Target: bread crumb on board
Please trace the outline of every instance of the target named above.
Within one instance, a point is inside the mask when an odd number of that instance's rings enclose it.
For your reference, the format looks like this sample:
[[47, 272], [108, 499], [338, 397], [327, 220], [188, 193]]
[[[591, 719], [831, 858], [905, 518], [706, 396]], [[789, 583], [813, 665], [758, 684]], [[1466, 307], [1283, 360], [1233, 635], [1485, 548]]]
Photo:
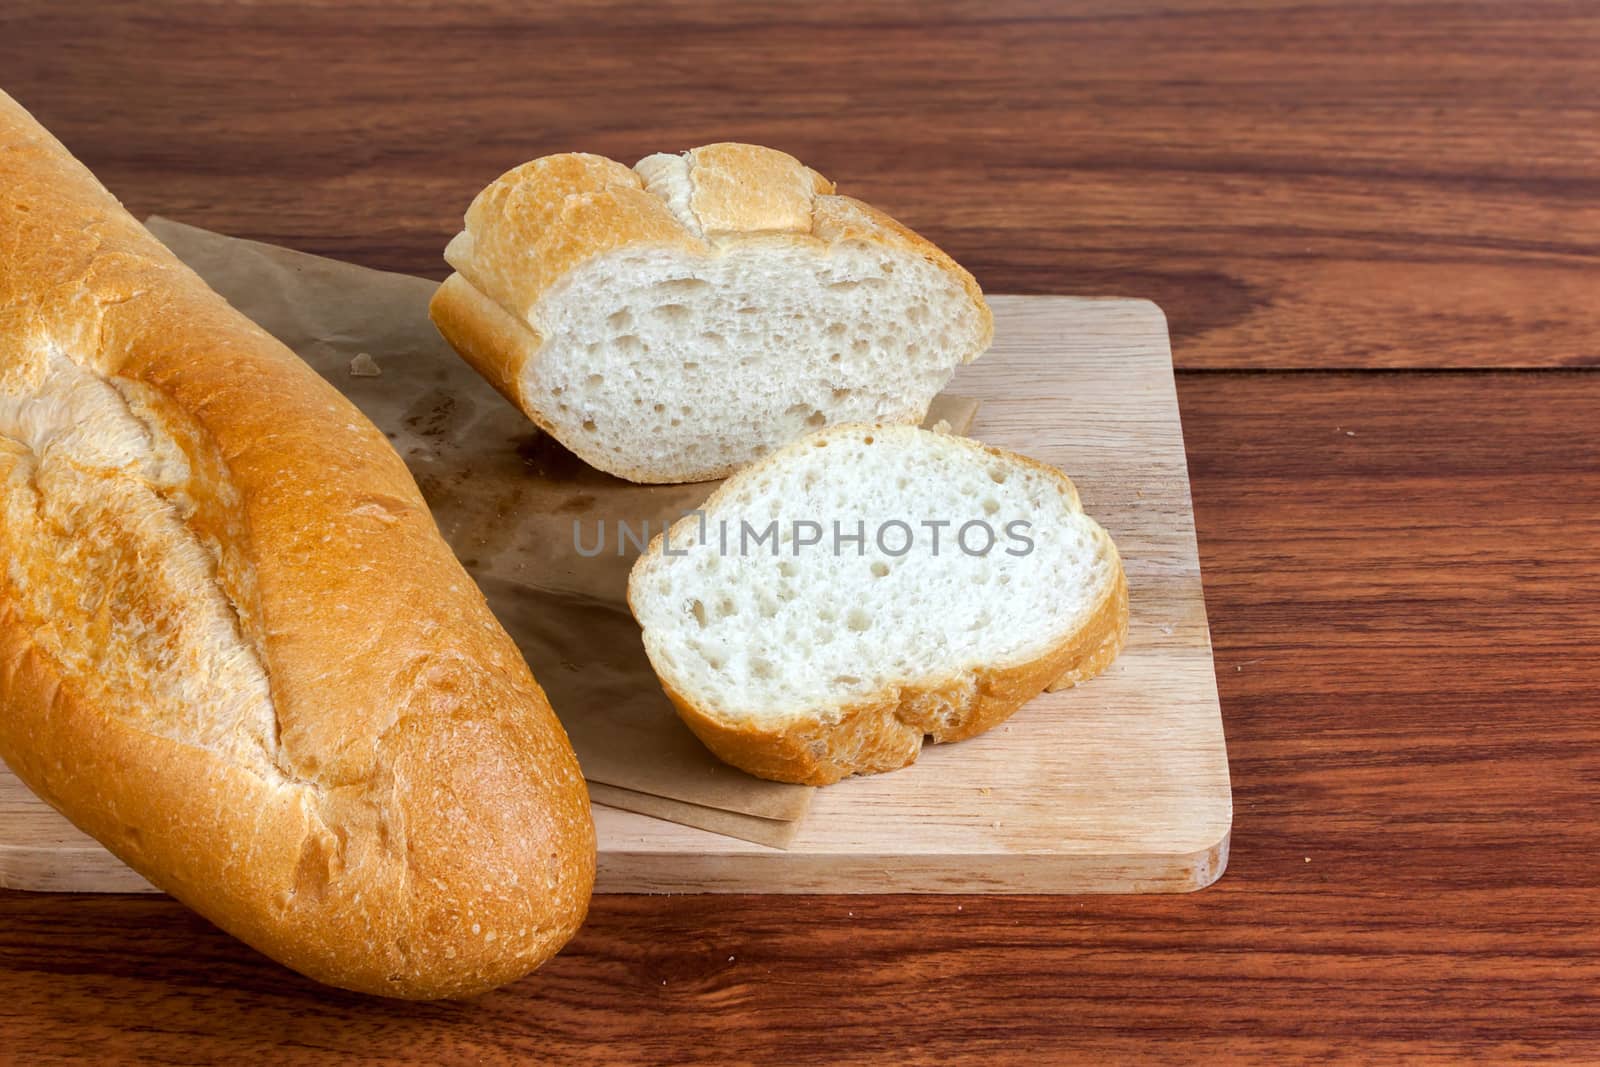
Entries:
[[382, 375], [382, 369], [368, 352], [360, 352], [350, 361], [349, 372], [352, 377], [378, 377]]

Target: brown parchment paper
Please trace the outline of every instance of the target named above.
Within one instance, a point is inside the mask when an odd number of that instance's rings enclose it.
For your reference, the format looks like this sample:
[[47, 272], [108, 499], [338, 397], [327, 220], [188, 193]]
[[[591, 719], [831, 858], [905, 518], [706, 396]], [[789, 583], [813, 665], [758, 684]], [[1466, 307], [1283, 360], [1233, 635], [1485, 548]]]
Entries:
[[[716, 485], [637, 486], [590, 468], [537, 429], [454, 354], [430, 323], [425, 310], [436, 284], [211, 232], [154, 217], [148, 228], [233, 305], [291, 348], [360, 408], [388, 437], [409, 466], [448, 541], [524, 654], [570, 736], [595, 801], [767, 844], [786, 845], [809, 804], [811, 788], [764, 781], [717, 761], [682, 724], [660, 690], [625, 602], [626, 577], [638, 550], [616, 536], [619, 521], [650, 535], [701, 502]], [[941, 396], [928, 417], [962, 432], [970, 425], [977, 402]], [[599, 555], [592, 554], [603, 528], [606, 537]]]

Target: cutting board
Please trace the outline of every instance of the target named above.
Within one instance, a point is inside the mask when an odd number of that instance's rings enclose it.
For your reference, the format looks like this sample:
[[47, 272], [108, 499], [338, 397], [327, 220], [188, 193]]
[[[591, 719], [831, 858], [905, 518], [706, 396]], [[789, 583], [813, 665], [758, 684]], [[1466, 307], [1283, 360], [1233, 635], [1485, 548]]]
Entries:
[[[1079, 688], [1043, 695], [987, 735], [952, 745], [926, 745], [915, 766], [822, 788], [791, 847], [775, 849], [597, 804], [600, 892], [982, 892], [1005, 893], [1178, 892], [1204, 888], [1220, 876], [1226, 864], [1232, 813], [1228, 768], [1197, 554], [1185, 456], [1164, 315], [1149, 301], [1055, 297], [995, 297], [996, 342], [986, 357], [958, 372], [950, 391], [982, 400], [972, 436], [1054, 463], [1073, 477], [1087, 510], [1111, 532], [1121, 550], [1130, 585], [1131, 623], [1127, 649], [1104, 675]], [[152, 891], [152, 887], [37, 799], [0, 766], [0, 887], [60, 891]]]

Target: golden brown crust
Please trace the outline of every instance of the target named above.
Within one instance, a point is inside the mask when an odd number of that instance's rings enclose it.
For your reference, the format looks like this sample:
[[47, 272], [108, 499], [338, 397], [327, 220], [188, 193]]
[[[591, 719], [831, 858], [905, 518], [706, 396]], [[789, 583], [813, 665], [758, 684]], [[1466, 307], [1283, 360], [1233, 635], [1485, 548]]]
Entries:
[[[923, 259], [958, 281], [978, 310], [982, 324], [980, 343], [964, 356], [968, 362], [990, 346], [993, 316], [974, 277], [933, 244], [889, 216], [855, 199], [834, 195], [834, 183], [787, 154], [757, 145], [718, 142], [675, 156], [649, 156], [632, 169], [604, 157], [584, 154], [553, 155], [525, 163], [501, 176], [476, 197], [466, 213], [465, 229], [450, 242], [445, 257], [456, 272], [429, 307], [440, 333], [503, 394], [548, 432], [552, 421], [541, 408], [549, 398], [525, 394], [523, 382], [543, 343], [532, 314], [540, 299], [566, 275], [591, 259], [623, 248], [672, 248], [709, 257], [730, 240], [788, 240], [812, 243], [820, 249], [850, 243], [891, 247]], [[633, 481], [661, 483], [722, 477], [738, 467], [665, 472], [631, 465], [581, 439], [562, 441], [588, 463]]]
[[[1128, 585], [1117, 550], [1108, 533], [1098, 531], [1114, 567], [1114, 578], [1080, 627], [1045, 652], [1023, 663], [984, 666], [932, 685], [899, 687], [831, 711], [777, 724], [730, 717], [714, 708], [694, 703], [657, 672], [664, 691], [690, 730], [720, 759], [760, 778], [807, 785], [828, 785], [851, 775], [893, 770], [916, 762], [925, 736], [939, 743], [969, 739], [998, 725], [1047, 688], [1053, 691], [1088, 681], [1110, 665], [1126, 643], [1129, 620]], [[991, 456], [1042, 471], [1059, 481], [1076, 506], [1077, 490], [1063, 472], [1031, 458], [992, 446], [980, 445]], [[664, 537], [658, 534], [633, 568], [634, 577], [661, 553]], [[724, 495], [739, 488], [724, 482], [701, 506], [700, 512], [712, 514]], [[682, 543], [698, 520], [692, 516], [676, 524], [668, 534]], [[629, 580], [630, 609], [639, 616], [634, 592], [645, 584]], [[785, 449], [746, 470], [783, 460]], [[840, 426], [816, 435], [850, 431], [852, 427]]]
[[812, 209], [819, 192], [832, 192], [832, 183], [787, 154], [762, 146], [734, 143], [717, 143], [694, 149], [685, 154], [692, 172], [689, 206], [703, 236], [712, 240], [762, 233], [810, 234], [813, 228]]
[[515, 318], [459, 274], [451, 274], [430, 299], [429, 314], [436, 327], [462, 358], [477, 371], [514, 405], [525, 410], [548, 431], [534, 407], [524, 403], [521, 386], [524, 368], [536, 355], [543, 338], [531, 327]]
[[664, 203], [646, 191], [636, 172], [603, 156], [566, 154], [539, 158], [507, 172], [479, 194], [467, 211], [464, 230], [447, 250], [446, 258], [459, 274], [515, 318], [525, 322], [540, 297], [565, 274], [590, 258], [624, 246], [643, 245], [694, 247], [695, 243]]
[[[583, 920], [594, 874], [594, 832], [576, 760], [536, 681], [439, 534], [409, 473], [380, 432], [306, 365], [231, 308], [161, 246], [20, 106], [0, 92], [0, 387], [32, 352], [54, 351], [87, 382], [135, 397], [152, 446], [181, 451], [185, 478], [170, 489], [171, 516], [217, 559], [213, 583], [184, 597], [226, 596], [238, 623], [222, 654], [258, 662], [271, 688], [268, 749], [251, 759], [191, 736], [192, 724], [138, 718], [148, 687], [182, 677], [183, 663], [163, 673], [134, 658], [120, 677], [84, 672], [66, 652], [87, 648], [66, 602], [40, 615], [39, 561], [12, 545], [21, 569], [0, 570], [0, 755], [41, 796], [153, 882], [258, 949], [321, 981], [367, 992], [417, 998], [468, 995], [519, 977], [556, 952]], [[149, 587], [135, 609], [159, 628], [189, 608]], [[117, 518], [101, 495], [68, 502], [78, 511]], [[116, 573], [137, 593], [144, 560], [128, 558]], [[29, 460], [27, 446], [12, 438], [6, 452], [12, 465]]]

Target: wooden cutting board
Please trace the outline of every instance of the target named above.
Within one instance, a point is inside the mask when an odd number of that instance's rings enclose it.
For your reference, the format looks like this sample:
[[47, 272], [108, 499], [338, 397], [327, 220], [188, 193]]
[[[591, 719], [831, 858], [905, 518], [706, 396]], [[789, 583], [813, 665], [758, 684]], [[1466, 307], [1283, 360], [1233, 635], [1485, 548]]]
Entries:
[[[1133, 615], [1127, 648], [1108, 672], [1081, 688], [1041, 696], [991, 733], [959, 744], [925, 747], [918, 763], [899, 772], [850, 780], [820, 790], [792, 846], [783, 851], [599, 805], [599, 892], [1172, 892], [1202, 889], [1220, 876], [1226, 863], [1232, 811], [1228, 769], [1197, 555], [1187, 473], [1165, 318], [1149, 301], [1052, 297], [996, 297], [996, 345], [982, 360], [958, 372], [950, 390], [982, 401], [971, 435], [1057, 465], [1074, 477], [1087, 510], [1111, 532], [1124, 556]], [[60, 891], [153, 891], [149, 885], [30, 794], [10, 772], [0, 766], [0, 887]]]

